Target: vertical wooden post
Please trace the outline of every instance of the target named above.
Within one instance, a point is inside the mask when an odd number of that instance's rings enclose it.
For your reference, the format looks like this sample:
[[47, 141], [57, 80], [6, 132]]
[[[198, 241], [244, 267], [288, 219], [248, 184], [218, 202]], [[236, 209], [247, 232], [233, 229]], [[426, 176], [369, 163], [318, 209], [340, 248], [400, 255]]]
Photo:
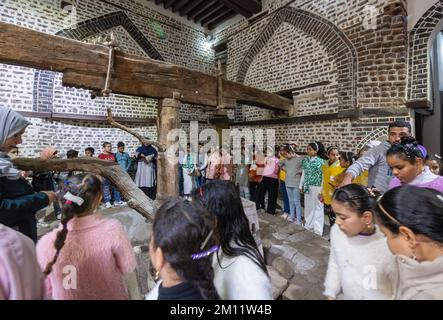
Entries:
[[172, 100], [169, 98], [159, 99], [158, 110], [158, 141], [166, 146], [166, 151], [159, 152], [158, 174], [157, 199], [161, 201], [169, 197], [174, 197], [178, 196], [178, 165], [172, 159], [172, 155], [167, 152], [176, 141], [168, 141], [167, 138], [169, 131], [175, 129], [179, 129], [181, 125], [179, 113], [180, 103], [179, 99], [180, 97], [180, 93], [174, 91]]

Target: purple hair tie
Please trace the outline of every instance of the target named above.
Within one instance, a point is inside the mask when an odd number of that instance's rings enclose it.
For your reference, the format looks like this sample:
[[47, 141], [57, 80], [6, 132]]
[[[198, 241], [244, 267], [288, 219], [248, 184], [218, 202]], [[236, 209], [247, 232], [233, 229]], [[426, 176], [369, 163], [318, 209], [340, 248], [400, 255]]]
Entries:
[[191, 256], [192, 260], [196, 260], [201, 259], [208, 256], [214, 252], [218, 251], [219, 247], [218, 245], [214, 245], [214, 246], [207, 250], [199, 253], [193, 254]]
[[422, 145], [418, 145], [418, 147], [421, 152], [423, 156], [423, 158], [426, 158], [427, 154], [427, 152], [426, 148]]

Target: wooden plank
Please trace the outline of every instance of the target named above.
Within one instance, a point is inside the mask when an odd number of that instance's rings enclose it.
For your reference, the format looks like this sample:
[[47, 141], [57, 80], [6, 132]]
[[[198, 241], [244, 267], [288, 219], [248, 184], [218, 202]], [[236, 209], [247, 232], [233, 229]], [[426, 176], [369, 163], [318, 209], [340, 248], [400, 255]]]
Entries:
[[261, 10], [255, 11], [253, 11], [246, 8], [238, 3], [238, 1], [222, 0], [218, 0], [222, 3], [227, 7], [233, 10], [247, 18], [251, 17], [253, 14], [258, 12]]
[[227, 15], [225, 14], [231, 11], [230, 9], [225, 7], [222, 4], [221, 7], [205, 18], [200, 21], [201, 25], [204, 26], [205, 26], [214, 21], [218, 19], [222, 16]]
[[233, 17], [237, 15], [238, 13], [233, 10], [231, 10], [226, 13], [222, 15], [218, 18], [212, 22], [208, 24], [208, 29], [211, 30], [223, 22], [228, 20]]
[[223, 8], [227, 9], [221, 4], [214, 4], [214, 5], [203, 11], [194, 17], [194, 22], [198, 23], [199, 22], [205, 19], [213, 14], [217, 11]]
[[[13, 25], [0, 22], [0, 62], [4, 63], [54, 71], [63, 73], [63, 85], [88, 89], [102, 89], [104, 86], [108, 61], [108, 47], [84, 43], [74, 40], [47, 34]], [[138, 56], [116, 52], [114, 61], [114, 69], [110, 89], [115, 93], [154, 98], [165, 98], [172, 97], [173, 92], [181, 92], [180, 100], [185, 103], [217, 107], [217, 77], [168, 63]], [[235, 101], [256, 106], [277, 110], [287, 111], [293, 105], [291, 100], [274, 94], [223, 79], [223, 100], [225, 105], [234, 105]]]
[[186, 15], [189, 12], [194, 9], [198, 7], [198, 6], [208, 0], [201, 0], [197, 1], [193, 0], [189, 0], [184, 7], [182, 7], [179, 11], [180, 16]]

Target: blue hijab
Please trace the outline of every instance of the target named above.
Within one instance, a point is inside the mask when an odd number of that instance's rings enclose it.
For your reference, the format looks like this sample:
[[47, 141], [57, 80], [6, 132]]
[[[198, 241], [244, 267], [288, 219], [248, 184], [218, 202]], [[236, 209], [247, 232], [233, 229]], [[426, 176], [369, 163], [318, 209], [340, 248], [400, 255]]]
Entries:
[[137, 148], [136, 151], [136, 152], [145, 155], [143, 156], [147, 156], [154, 155], [154, 159], [156, 158], [158, 153], [156, 149], [151, 145], [146, 146], [146, 145], [143, 144], [143, 145]]

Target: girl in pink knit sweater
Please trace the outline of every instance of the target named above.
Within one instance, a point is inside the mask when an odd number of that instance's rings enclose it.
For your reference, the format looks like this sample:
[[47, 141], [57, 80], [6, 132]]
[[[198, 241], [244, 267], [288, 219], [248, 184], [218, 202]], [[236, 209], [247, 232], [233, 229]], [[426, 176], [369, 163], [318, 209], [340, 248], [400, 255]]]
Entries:
[[124, 277], [135, 269], [136, 261], [131, 244], [124, 230], [117, 220], [105, 218], [94, 210], [99, 206], [102, 196], [101, 190], [102, 184], [101, 179], [97, 176], [88, 174], [81, 180], [81, 184], [77, 185], [73, 183], [69, 183], [69, 192], [64, 196], [66, 200], [63, 210], [63, 216], [60, 227], [42, 237], [37, 246], [37, 256], [46, 278], [48, 294], [54, 299], [73, 300], [90, 300], [105, 299], [109, 300], [128, 299], [128, 292]]

